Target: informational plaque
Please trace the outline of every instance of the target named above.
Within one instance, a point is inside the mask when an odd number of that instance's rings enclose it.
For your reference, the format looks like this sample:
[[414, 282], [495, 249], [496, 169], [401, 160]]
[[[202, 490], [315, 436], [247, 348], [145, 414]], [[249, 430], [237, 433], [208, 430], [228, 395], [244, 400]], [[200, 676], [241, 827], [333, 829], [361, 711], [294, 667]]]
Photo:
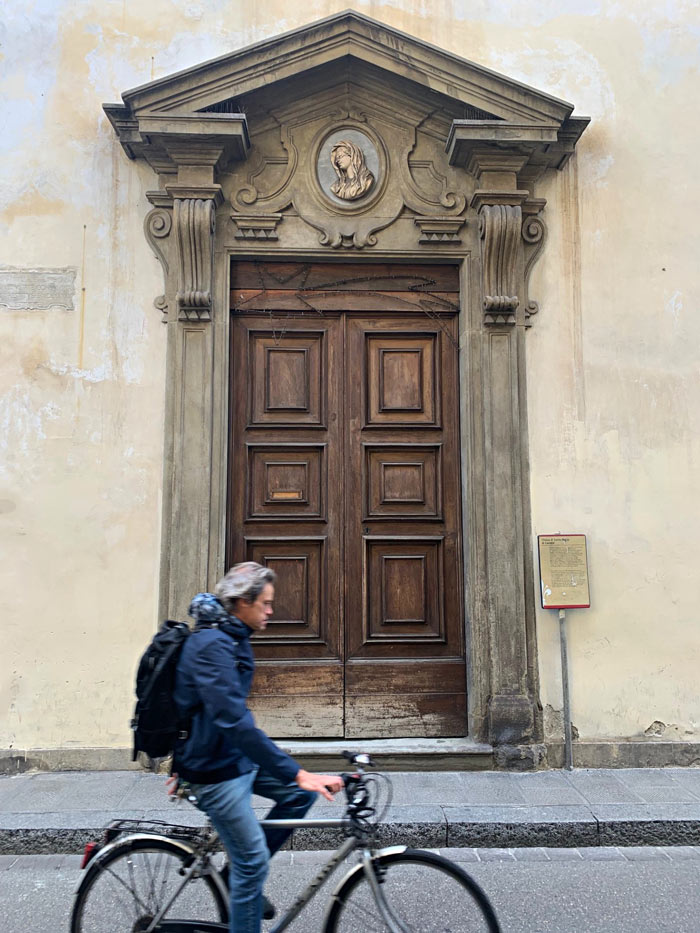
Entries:
[[590, 602], [586, 544], [586, 536], [581, 534], [565, 535], [538, 535], [541, 595], [543, 608], [558, 609], [581, 608], [590, 608]]

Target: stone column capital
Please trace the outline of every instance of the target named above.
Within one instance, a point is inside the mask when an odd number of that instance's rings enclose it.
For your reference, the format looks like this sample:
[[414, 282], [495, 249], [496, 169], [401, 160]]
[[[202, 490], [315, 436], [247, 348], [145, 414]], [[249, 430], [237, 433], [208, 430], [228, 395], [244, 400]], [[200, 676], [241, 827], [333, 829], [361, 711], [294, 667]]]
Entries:
[[168, 184], [165, 189], [169, 197], [174, 200], [212, 200], [214, 208], [218, 208], [224, 201], [224, 197], [221, 185], [217, 184], [194, 185], [178, 184]]
[[512, 190], [499, 190], [477, 189], [473, 195], [470, 204], [471, 207], [478, 212], [485, 206], [501, 205], [516, 206], [522, 206], [529, 198], [529, 191], [516, 188]]
[[478, 190], [486, 193], [518, 195], [518, 176], [528, 162], [529, 156], [517, 151], [504, 150], [496, 147], [473, 149], [464, 168], [477, 179]]

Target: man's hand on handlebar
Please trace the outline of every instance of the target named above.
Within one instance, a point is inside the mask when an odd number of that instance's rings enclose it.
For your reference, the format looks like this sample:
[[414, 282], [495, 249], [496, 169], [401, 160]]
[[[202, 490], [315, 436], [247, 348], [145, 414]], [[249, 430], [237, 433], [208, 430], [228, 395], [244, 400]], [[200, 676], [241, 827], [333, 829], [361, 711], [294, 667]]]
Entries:
[[342, 778], [336, 775], [323, 775], [313, 773], [300, 769], [295, 778], [297, 785], [301, 788], [305, 790], [318, 792], [328, 800], [333, 801], [333, 795], [343, 788], [343, 783]]

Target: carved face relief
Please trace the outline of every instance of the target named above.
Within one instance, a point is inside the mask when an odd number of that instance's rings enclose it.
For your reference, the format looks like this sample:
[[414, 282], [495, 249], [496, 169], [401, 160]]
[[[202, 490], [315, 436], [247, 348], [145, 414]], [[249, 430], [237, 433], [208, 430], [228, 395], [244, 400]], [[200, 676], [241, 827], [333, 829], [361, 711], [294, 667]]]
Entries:
[[331, 191], [338, 197], [344, 200], [355, 200], [369, 191], [374, 182], [374, 174], [367, 168], [365, 156], [362, 150], [349, 140], [342, 140], [333, 146], [331, 153], [331, 161], [339, 179], [331, 187]]
[[361, 131], [346, 127], [328, 135], [319, 149], [317, 160], [317, 175], [320, 186], [326, 196], [336, 204], [347, 204], [358, 201], [376, 189], [380, 167], [376, 146], [369, 136]]

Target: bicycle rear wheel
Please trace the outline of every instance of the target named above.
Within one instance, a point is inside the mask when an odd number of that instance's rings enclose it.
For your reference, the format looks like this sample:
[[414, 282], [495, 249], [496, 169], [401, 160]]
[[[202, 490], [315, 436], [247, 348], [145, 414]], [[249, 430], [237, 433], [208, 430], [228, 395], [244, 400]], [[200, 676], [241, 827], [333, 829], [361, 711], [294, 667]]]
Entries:
[[[158, 912], [173, 896], [183, 882], [181, 871], [191, 857], [188, 850], [166, 839], [151, 838], [127, 839], [90, 865], [77, 893], [71, 919], [71, 933], [143, 933], [148, 930]], [[165, 919], [225, 922], [228, 917], [228, 906], [218, 883], [211, 873], [189, 880], [165, 914]]]
[[[397, 928], [408, 933], [501, 933], [494, 910], [483, 890], [463, 869], [441, 856], [425, 851], [408, 849], [403, 852], [379, 856], [374, 861], [376, 876]], [[352, 873], [335, 893], [327, 914], [324, 933], [383, 933], [390, 929], [384, 920], [364, 871], [360, 868]]]

